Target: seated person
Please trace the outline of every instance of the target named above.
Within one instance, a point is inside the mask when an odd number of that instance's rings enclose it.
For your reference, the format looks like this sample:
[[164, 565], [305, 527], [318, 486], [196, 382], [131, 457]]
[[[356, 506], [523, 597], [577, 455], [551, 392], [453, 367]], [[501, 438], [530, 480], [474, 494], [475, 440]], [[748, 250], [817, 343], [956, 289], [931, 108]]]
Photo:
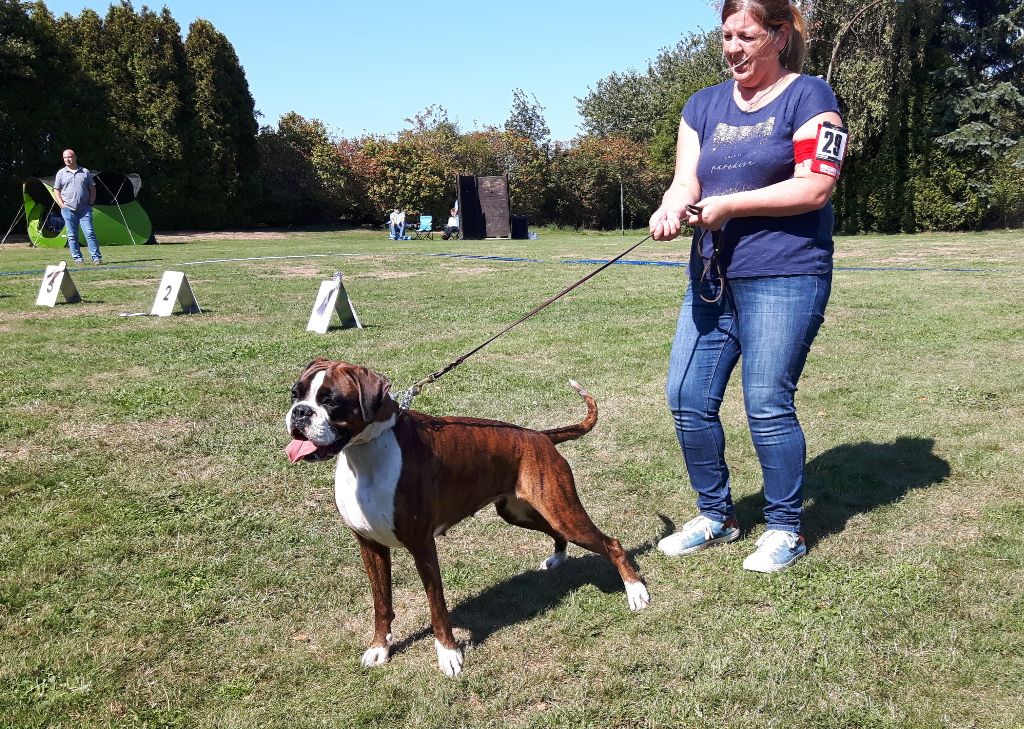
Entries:
[[453, 234], [459, 232], [459, 220], [457, 208], [452, 208], [450, 211], [450, 216], [447, 223], [444, 227], [444, 232], [442, 236], [443, 240], [448, 240]]
[[390, 230], [389, 239], [394, 240], [403, 240], [407, 239], [405, 236], [405, 212], [398, 209], [394, 208], [389, 217], [389, 228]]

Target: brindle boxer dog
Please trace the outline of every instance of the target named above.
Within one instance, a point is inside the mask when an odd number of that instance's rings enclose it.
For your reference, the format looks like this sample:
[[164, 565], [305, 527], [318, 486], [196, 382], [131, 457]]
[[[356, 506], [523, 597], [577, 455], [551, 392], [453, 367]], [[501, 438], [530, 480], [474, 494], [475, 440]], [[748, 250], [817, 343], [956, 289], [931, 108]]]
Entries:
[[412, 554], [428, 598], [439, 666], [448, 677], [460, 673], [464, 657], [453, 635], [439, 570], [435, 537], [488, 504], [495, 503], [499, 515], [511, 524], [546, 533], [554, 539], [554, 552], [539, 567], [549, 570], [563, 564], [568, 541], [609, 558], [624, 581], [630, 609], [641, 610], [651, 601], [646, 587], [618, 541], [605, 535], [592, 522], [577, 497], [571, 468], [553, 444], [580, 437], [592, 429], [598, 420], [594, 397], [571, 381], [588, 406], [588, 414], [581, 423], [541, 432], [493, 420], [455, 417], [435, 417], [411, 410], [403, 411], [389, 395], [390, 381], [379, 373], [345, 362], [318, 359], [310, 364], [292, 388], [292, 404], [285, 421], [293, 440], [286, 449], [290, 461], [338, 458], [334, 494], [341, 516], [356, 536], [370, 583], [374, 605], [375, 627], [372, 643], [361, 659], [365, 667], [380, 665], [389, 659], [392, 620], [391, 549], [404, 547]]

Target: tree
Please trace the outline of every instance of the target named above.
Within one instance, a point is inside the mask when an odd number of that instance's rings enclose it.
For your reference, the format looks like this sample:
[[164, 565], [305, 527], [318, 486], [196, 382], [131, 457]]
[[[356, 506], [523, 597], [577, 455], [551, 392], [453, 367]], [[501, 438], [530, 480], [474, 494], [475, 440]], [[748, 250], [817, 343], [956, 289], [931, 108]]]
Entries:
[[261, 222], [278, 225], [289, 224], [336, 223], [345, 210], [348, 189], [351, 184], [351, 174], [340, 162], [336, 147], [323, 122], [317, 119], [308, 119], [292, 111], [280, 117], [276, 130], [269, 127], [261, 128], [257, 139], [260, 161], [259, 175], [263, 205], [259, 213]]
[[547, 142], [550, 135], [550, 130], [543, 115], [544, 107], [540, 106], [536, 96], [531, 94], [532, 102], [527, 97], [525, 92], [519, 88], [513, 90], [513, 103], [511, 111], [504, 125], [505, 131], [528, 140], [537, 146], [542, 146]]
[[[843, 37], [832, 80], [843, 118], [850, 131], [850, 145], [840, 180], [833, 198], [838, 231], [848, 233], [873, 230], [887, 232], [915, 229], [915, 176], [922, 173], [932, 148], [933, 99], [934, 91], [930, 70], [934, 65], [932, 42], [941, 21], [937, 0], [907, 0], [901, 3], [885, 1], [864, 15]], [[865, 0], [819, 0], [810, 7], [811, 34], [806, 72], [824, 74], [829, 64], [836, 39], [853, 15], [864, 6]]]
[[190, 116], [187, 135], [188, 155], [194, 161], [203, 160], [202, 164], [189, 164], [189, 194], [193, 219], [207, 226], [244, 223], [253, 219], [258, 201], [259, 181], [257, 176], [258, 156], [256, 137], [258, 130], [253, 102], [243, 70], [229, 41], [207, 21], [201, 19], [192, 23], [184, 46], [188, 73], [188, 107]]
[[626, 225], [632, 227], [646, 223], [651, 212], [657, 207], [661, 193], [669, 182], [650, 167], [647, 156], [647, 148], [644, 143], [622, 137], [588, 135], [575, 140], [571, 146], [555, 145], [551, 161], [552, 213], [555, 219], [577, 227], [596, 228], [618, 228], [619, 221], [620, 182], [625, 198]]
[[975, 215], [958, 221], [957, 227], [975, 228], [986, 216], [990, 222], [1006, 222], [1010, 217], [996, 204], [1014, 205], [1000, 190], [1006, 190], [1007, 175], [1017, 181], [1024, 166], [1021, 145], [1024, 116], [1024, 5], [1016, 0], [944, 0], [940, 63], [937, 73], [935, 143], [944, 155], [966, 178], [964, 189], [957, 192], [959, 209], [975, 210]]
[[674, 125], [671, 132], [673, 149], [679, 110], [693, 92], [723, 79], [718, 31], [689, 33], [672, 48], [661, 49], [644, 73], [633, 71], [615, 72], [597, 82], [597, 87], [577, 102], [585, 130], [595, 136], [616, 136], [649, 143], [657, 136], [665, 133], [663, 121], [672, 116]]

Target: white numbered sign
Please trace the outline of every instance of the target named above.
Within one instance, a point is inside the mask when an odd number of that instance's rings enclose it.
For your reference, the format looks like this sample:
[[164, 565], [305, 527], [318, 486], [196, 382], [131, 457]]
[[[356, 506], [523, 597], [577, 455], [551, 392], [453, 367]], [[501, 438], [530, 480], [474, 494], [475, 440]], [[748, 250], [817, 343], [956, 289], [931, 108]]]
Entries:
[[202, 313], [186, 276], [183, 272], [175, 271], [165, 271], [159, 285], [156, 297], [150, 315], [155, 316], [169, 316], [174, 312], [175, 304], [179, 304], [183, 313]]
[[848, 136], [848, 129], [824, 121], [819, 126], [816, 142], [815, 158], [829, 162], [840, 166], [845, 155]]
[[323, 334], [327, 332], [334, 312], [338, 314], [342, 327], [349, 327], [362, 328], [361, 323], [342, 282], [342, 276], [341, 272], [336, 272], [334, 278], [321, 283], [307, 326], [305, 330]]
[[66, 266], [66, 261], [58, 264], [49, 266], [46, 269], [36, 302], [39, 306], [55, 307], [58, 294], [63, 295], [66, 303], [76, 303], [81, 301], [81, 297]]

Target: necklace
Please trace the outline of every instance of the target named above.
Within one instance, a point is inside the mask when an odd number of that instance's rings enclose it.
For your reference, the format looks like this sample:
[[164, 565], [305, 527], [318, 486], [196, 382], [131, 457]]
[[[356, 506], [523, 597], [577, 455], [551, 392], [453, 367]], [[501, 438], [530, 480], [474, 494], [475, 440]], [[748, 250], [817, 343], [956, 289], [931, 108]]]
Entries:
[[783, 69], [777, 77], [769, 86], [754, 94], [749, 101], [745, 100], [740, 95], [740, 99], [746, 106], [744, 111], [749, 112], [776, 87], [781, 80], [787, 76], [786, 71]]

